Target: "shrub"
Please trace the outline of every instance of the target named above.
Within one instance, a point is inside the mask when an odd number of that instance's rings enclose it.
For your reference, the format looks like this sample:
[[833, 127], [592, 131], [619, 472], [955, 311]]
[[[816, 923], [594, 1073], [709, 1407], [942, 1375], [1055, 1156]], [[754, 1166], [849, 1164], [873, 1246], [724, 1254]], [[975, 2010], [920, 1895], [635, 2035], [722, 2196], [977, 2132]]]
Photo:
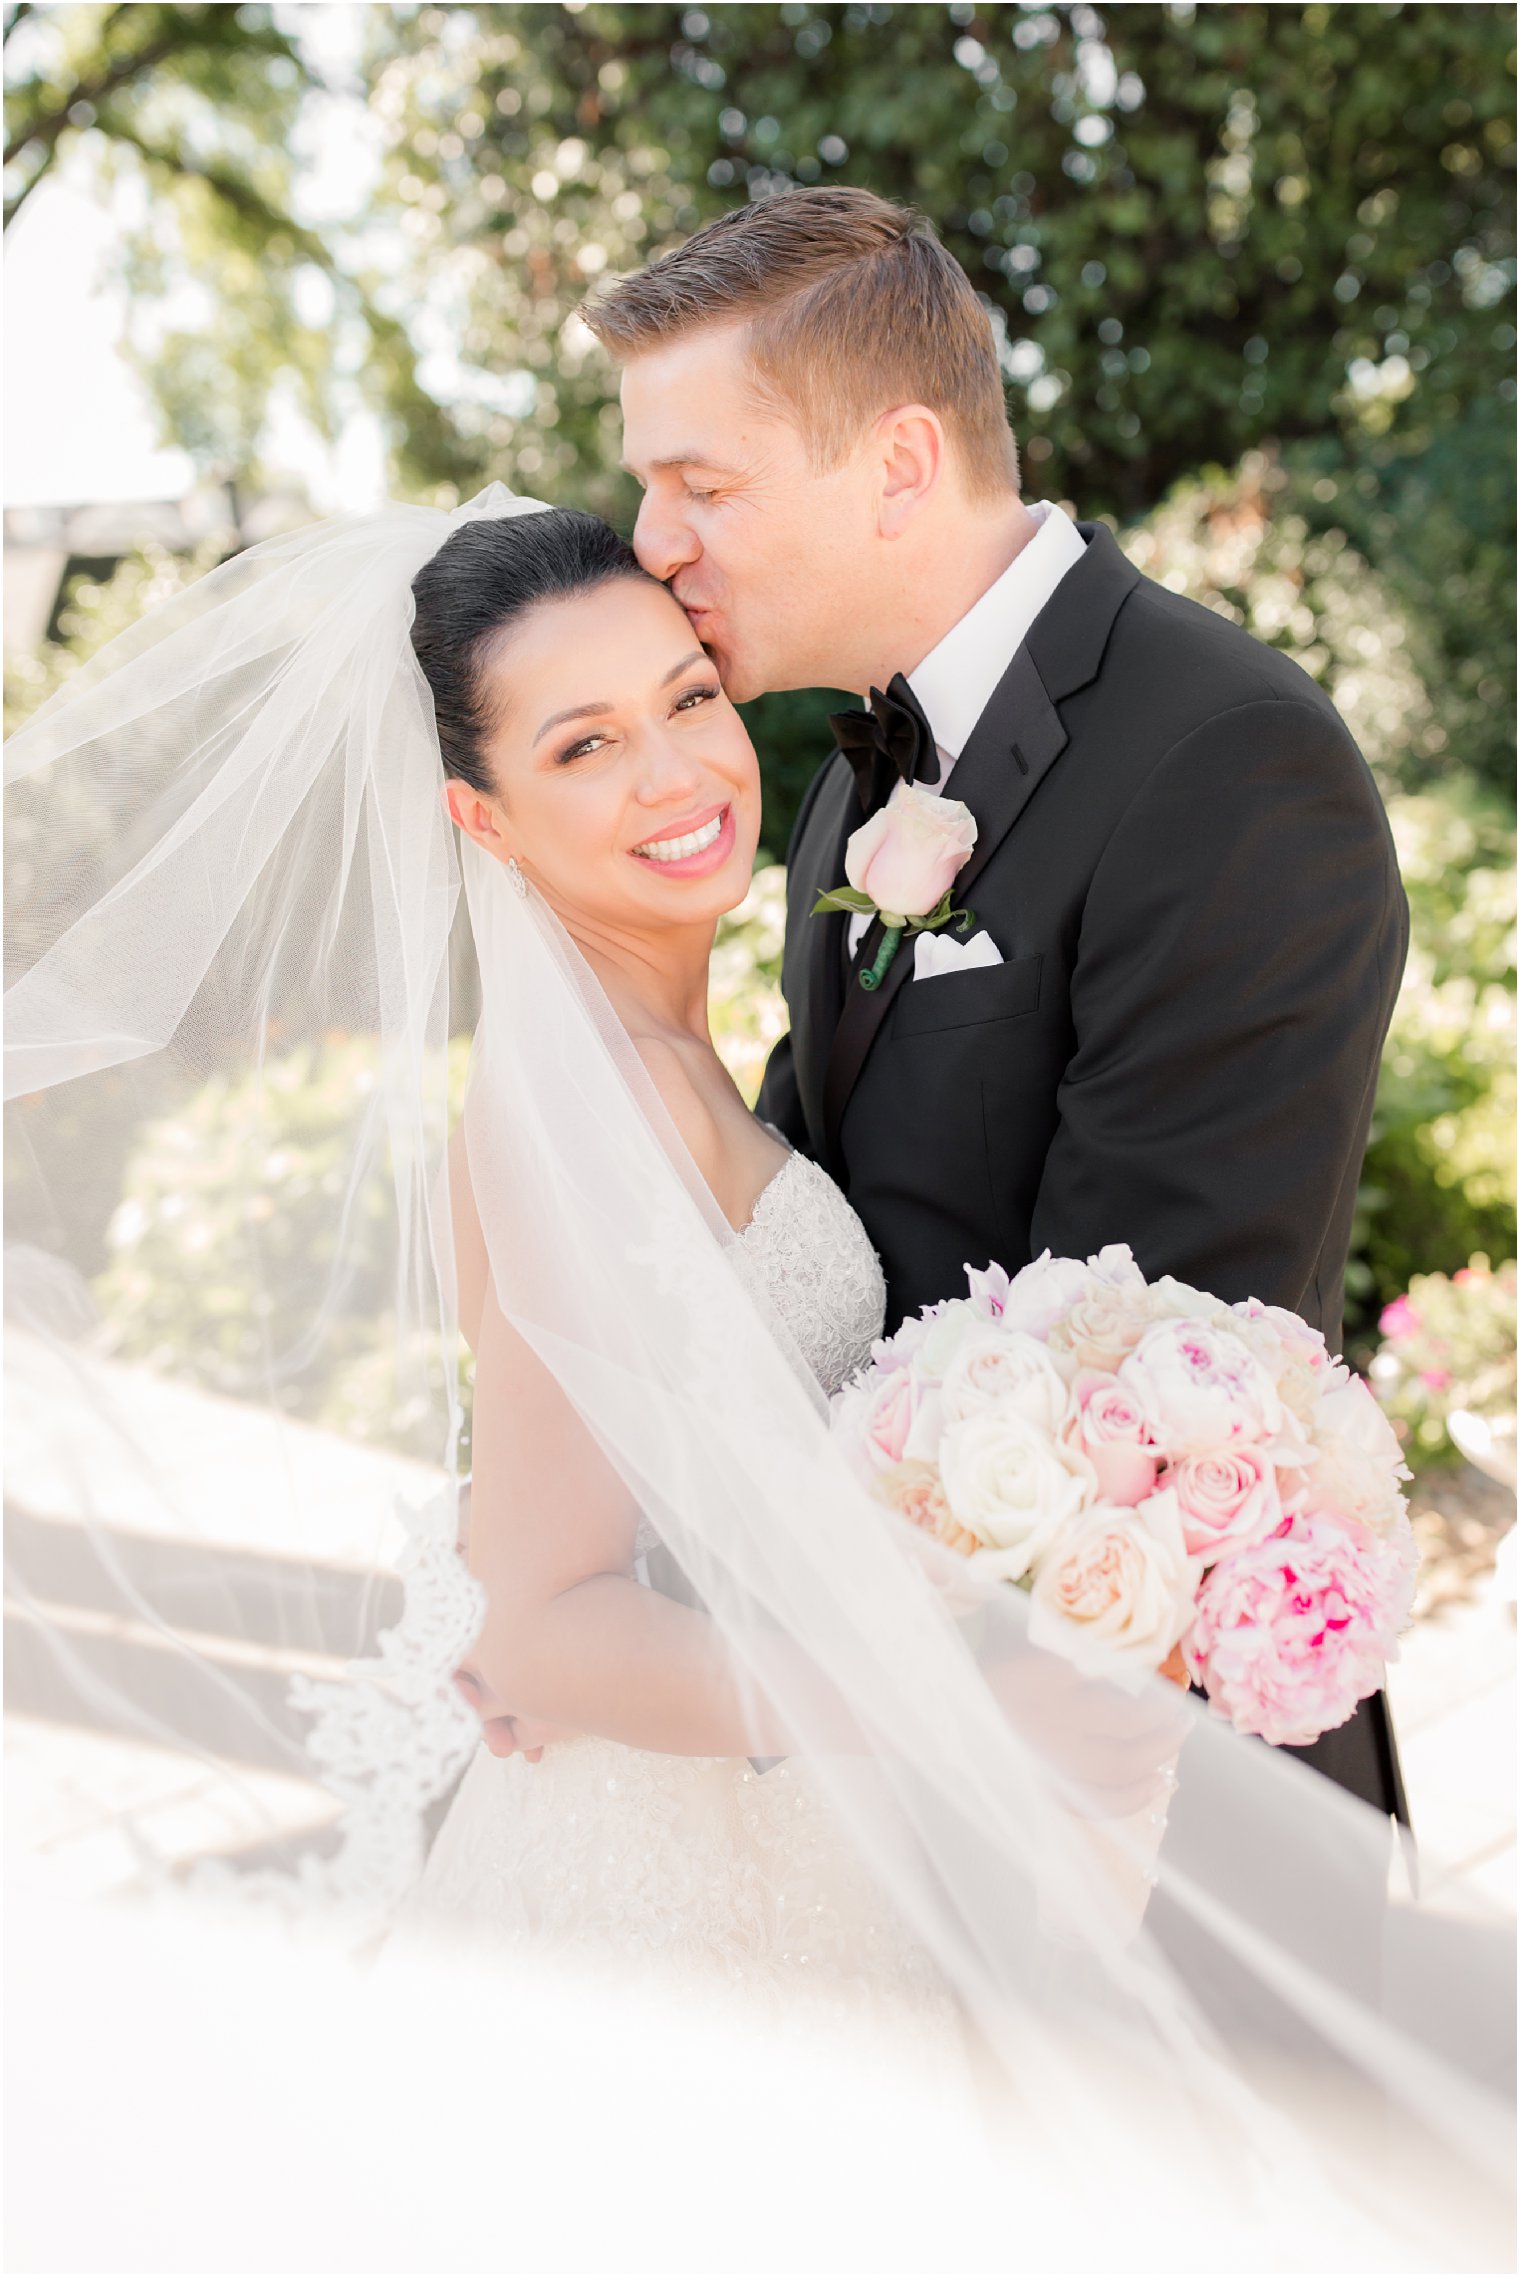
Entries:
[[1506, 1431], [1513, 1428], [1516, 1397], [1516, 1265], [1512, 1260], [1495, 1270], [1481, 1253], [1451, 1276], [1435, 1273], [1415, 1276], [1407, 1290], [1383, 1310], [1379, 1324], [1384, 1341], [1371, 1363], [1370, 1376], [1414, 1467], [1455, 1460], [1458, 1452], [1449, 1434], [1449, 1419], [1456, 1410], [1475, 1414]]

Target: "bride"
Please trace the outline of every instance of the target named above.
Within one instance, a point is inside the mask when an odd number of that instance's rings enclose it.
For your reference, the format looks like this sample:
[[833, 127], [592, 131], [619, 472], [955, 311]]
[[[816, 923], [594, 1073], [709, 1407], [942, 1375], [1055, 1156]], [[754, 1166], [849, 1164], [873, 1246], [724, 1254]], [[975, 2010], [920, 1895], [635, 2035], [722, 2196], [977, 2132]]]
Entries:
[[[502, 1485], [515, 1461], [513, 1417], [557, 1403], [556, 1389], [497, 1303], [463, 1152], [456, 1147], [455, 1226], [462, 1328], [476, 1354], [472, 1564], [488, 1595], [472, 1693], [499, 1733], [504, 1715], [487, 1684], [507, 1690], [521, 1737], [509, 1761], [480, 1750], [447, 1817], [407, 1921], [615, 1952], [626, 1967], [664, 1956], [750, 1984], [870, 1978], [928, 1989], [936, 1973], [884, 1904], [793, 1763], [752, 1763], [792, 1745], [777, 1719], [740, 1701], [701, 1612], [647, 1586], [661, 1545], [616, 1471], [562, 1414], [552, 1518]], [[708, 1037], [708, 967], [717, 920], [747, 893], [760, 831], [760, 776], [751, 742], [681, 608], [604, 523], [555, 511], [516, 524], [480, 520], [455, 533], [416, 578], [413, 645], [432, 693], [453, 820], [527, 894], [540, 895], [584, 958], [733, 1237], [733, 1261], [780, 1317], [825, 1396], [865, 1363], [886, 1322], [884, 1277], [861, 1224], [831, 1180], [750, 1113]]]
[[[135, 1830], [144, 1876], [338, 1926], [361, 1951], [433, 1941], [483, 1957], [557, 1946], [616, 1978], [711, 1983], [776, 2006], [964, 2025], [1006, 2100], [1024, 2177], [1078, 2208], [1096, 2170], [1215, 2193], [1263, 2266], [1340, 2267], [1397, 2239], [1401, 2265], [1460, 2266], [1452, 2209], [1484, 2205], [1505, 2161], [1491, 1956], [1402, 1919], [1372, 1994], [1361, 1891], [1383, 1833], [1360, 1804], [1154, 1681], [1128, 1692], [1031, 1649], [1019, 1591], [969, 1585], [964, 1566], [861, 1491], [828, 1434], [827, 1401], [882, 1328], [881, 1272], [846, 1197], [749, 1114], [709, 1044], [703, 1010], [715, 923], [746, 891], [761, 820], [755, 753], [680, 608], [600, 522], [491, 491], [452, 515], [406, 507], [273, 540], [225, 564], [88, 664], [7, 747], [19, 888], [8, 916], [8, 1408], [37, 1497], [7, 1551], [61, 1720], [194, 1762], [230, 1833], [184, 1870]], [[462, 881], [480, 993], [461, 1116], [453, 1088]], [[475, 1353], [467, 1556], [460, 1559], [461, 1331]], [[1197, 1805], [1159, 1846], [1169, 1768], [1181, 1749]], [[319, 1783], [331, 1805], [319, 1822], [288, 1816]], [[425, 1827], [464, 1771], [429, 1856]]]

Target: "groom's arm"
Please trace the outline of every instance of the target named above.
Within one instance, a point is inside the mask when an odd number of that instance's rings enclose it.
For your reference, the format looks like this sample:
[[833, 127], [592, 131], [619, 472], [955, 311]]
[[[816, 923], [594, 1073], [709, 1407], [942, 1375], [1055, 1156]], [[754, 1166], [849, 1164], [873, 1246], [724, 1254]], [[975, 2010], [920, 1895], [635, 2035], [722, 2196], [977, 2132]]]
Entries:
[[1105, 1242], [1129, 1241], [1147, 1275], [1169, 1272], [1232, 1301], [1251, 1294], [1307, 1315], [1337, 1335], [1340, 1277], [1383, 1042], [1407, 952], [1408, 916], [1385, 815], [1370, 773], [1338, 717], [1311, 699], [1247, 702], [1205, 724], [1171, 750], [1136, 795], [1099, 862], [1084, 910], [1071, 992], [1075, 1047], [1059, 1092], [1060, 1118], [1032, 1216], [1032, 1251], [1087, 1255]]

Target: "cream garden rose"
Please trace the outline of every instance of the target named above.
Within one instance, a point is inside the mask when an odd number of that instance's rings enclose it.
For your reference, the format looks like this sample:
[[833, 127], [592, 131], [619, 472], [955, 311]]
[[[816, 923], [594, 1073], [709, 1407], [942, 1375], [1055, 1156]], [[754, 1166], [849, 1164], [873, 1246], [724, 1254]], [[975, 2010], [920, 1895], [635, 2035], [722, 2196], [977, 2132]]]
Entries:
[[955, 1519], [936, 1467], [931, 1463], [906, 1461], [878, 1474], [871, 1489], [877, 1498], [921, 1530], [962, 1556], [970, 1556], [978, 1546], [977, 1537]]
[[921, 785], [899, 782], [886, 804], [849, 837], [844, 856], [849, 886], [870, 897], [889, 925], [928, 915], [938, 907], [975, 847], [978, 826], [966, 804], [926, 791]]
[[1077, 1301], [1067, 1316], [1050, 1331], [1051, 1351], [1068, 1355], [1082, 1368], [1115, 1371], [1158, 1316], [1148, 1288], [1099, 1282]]
[[1037, 1569], [1031, 1592], [1030, 1641], [1100, 1673], [1127, 1667], [1138, 1673], [1158, 1670], [1181, 1639], [1191, 1620], [1202, 1566], [1187, 1554], [1176, 1497], [1165, 1489], [1133, 1509], [1099, 1504], [1082, 1513], [1052, 1541]]

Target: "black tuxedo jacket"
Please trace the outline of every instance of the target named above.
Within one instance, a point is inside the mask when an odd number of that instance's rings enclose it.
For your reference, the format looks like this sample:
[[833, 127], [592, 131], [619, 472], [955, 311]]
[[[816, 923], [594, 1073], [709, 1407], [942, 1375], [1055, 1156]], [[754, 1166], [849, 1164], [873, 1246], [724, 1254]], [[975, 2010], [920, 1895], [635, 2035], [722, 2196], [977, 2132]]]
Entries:
[[[1299, 1313], [1339, 1348], [1345, 1260], [1382, 1049], [1406, 955], [1409, 919], [1384, 810], [1370, 772], [1331, 702], [1299, 667], [1224, 619], [1141, 576], [1103, 525], [1079, 524], [1086, 547], [1015, 652], [946, 786], [978, 819], [978, 842], [953, 891], [1002, 954], [1000, 965], [916, 981], [907, 941], [875, 993], [856, 984], [881, 938], [875, 924], [848, 963], [845, 914], [808, 915], [819, 892], [844, 883], [844, 843], [863, 818], [851, 769], [836, 752], [808, 790], [791, 842], [783, 984], [792, 1024], [767, 1066], [758, 1111], [836, 1177], [863, 1221], [887, 1274], [889, 1331], [922, 1306], [965, 1290], [965, 1266], [996, 1260], [1013, 1272], [1044, 1250], [1078, 1257], [1126, 1241], [1148, 1277], [1167, 1272], [1231, 1301], [1252, 1295]], [[1404, 1816], [1396, 1756], [1381, 1697], [1306, 1754], [1364, 1799]]]

